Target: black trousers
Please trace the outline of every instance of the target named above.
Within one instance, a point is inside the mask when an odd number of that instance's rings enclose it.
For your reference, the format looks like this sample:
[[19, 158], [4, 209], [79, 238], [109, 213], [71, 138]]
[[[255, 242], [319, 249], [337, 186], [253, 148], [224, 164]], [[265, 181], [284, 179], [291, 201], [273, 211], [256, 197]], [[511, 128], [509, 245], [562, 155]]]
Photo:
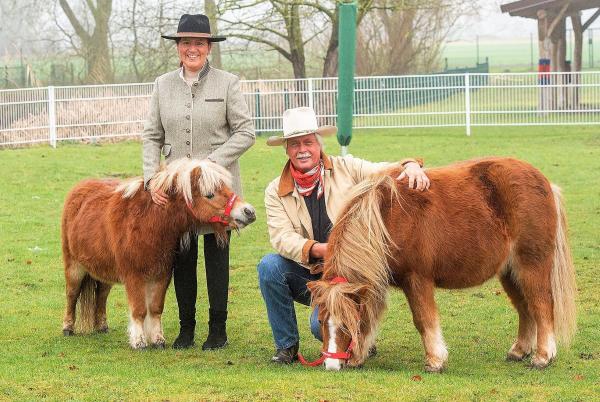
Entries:
[[[174, 263], [174, 284], [179, 313], [180, 324], [182, 328], [195, 326], [195, 321], [197, 290], [198, 235], [190, 234], [190, 248], [183, 250], [177, 250]], [[204, 239], [204, 254], [207, 288], [210, 310], [222, 312], [227, 312], [229, 277], [229, 241], [224, 247], [218, 247], [215, 234], [205, 234]], [[227, 232], [230, 239], [231, 232]]]

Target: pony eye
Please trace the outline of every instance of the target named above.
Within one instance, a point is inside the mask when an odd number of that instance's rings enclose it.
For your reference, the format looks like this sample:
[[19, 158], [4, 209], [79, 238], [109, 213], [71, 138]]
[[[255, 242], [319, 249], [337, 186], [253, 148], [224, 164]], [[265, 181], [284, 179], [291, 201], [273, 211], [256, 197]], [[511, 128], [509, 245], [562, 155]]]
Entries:
[[205, 196], [207, 199], [212, 199], [214, 196], [214, 194], [212, 193], [210, 193]]

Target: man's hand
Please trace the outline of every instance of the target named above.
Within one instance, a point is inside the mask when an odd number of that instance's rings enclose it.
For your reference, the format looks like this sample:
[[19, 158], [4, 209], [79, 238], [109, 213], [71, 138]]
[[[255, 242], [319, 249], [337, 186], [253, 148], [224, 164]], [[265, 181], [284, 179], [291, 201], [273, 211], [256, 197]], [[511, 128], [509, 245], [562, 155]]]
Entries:
[[316, 243], [311, 247], [310, 252], [310, 256], [317, 259], [323, 259], [325, 256], [327, 249], [327, 243]]
[[152, 191], [151, 192], [151, 197], [154, 203], [158, 205], [163, 207], [167, 205], [168, 199], [168, 195], [167, 197], [166, 193], [159, 189]]
[[410, 162], [404, 165], [404, 171], [398, 176], [396, 180], [400, 181], [406, 177], [408, 177], [409, 182], [408, 187], [412, 189], [416, 189], [422, 191], [429, 189], [430, 185], [430, 181], [423, 170], [418, 163]]

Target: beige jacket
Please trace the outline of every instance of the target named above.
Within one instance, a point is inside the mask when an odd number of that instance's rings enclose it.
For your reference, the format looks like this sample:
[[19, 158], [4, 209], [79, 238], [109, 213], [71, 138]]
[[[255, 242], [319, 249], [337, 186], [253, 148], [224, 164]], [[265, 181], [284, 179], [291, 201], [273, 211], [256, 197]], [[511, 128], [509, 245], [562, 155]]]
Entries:
[[[312, 273], [320, 272], [320, 267], [312, 267], [308, 265], [310, 249], [315, 242], [312, 229], [311, 219], [303, 197], [297, 192], [290, 170], [288, 161], [283, 170], [281, 176], [272, 181], [265, 190], [265, 202], [269, 235], [272, 246], [282, 256], [297, 262], [310, 269]], [[350, 188], [375, 172], [390, 165], [389, 163], [374, 163], [349, 156], [344, 157], [328, 156], [322, 153], [325, 170], [324, 177], [324, 194], [327, 214], [334, 225], [342, 208], [344, 196]], [[403, 164], [415, 159], [407, 159], [398, 163]], [[422, 161], [418, 161], [422, 166]]]

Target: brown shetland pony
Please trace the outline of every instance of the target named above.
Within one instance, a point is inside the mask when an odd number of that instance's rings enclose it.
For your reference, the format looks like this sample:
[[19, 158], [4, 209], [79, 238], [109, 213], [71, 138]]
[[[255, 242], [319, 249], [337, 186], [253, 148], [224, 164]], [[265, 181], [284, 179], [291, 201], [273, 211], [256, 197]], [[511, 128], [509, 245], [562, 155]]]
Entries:
[[375, 339], [376, 330], [386, 306], [388, 286], [398, 287], [405, 293], [425, 349], [425, 371], [438, 372], [445, 367], [448, 355], [441, 331], [434, 296], [434, 288], [459, 289], [480, 285], [496, 274], [520, 316], [517, 338], [508, 353], [508, 360], [522, 360], [532, 353], [532, 367], [545, 368], [555, 357], [557, 352], [555, 338], [568, 344], [575, 330], [575, 287], [574, 270], [566, 237], [567, 225], [559, 188], [553, 185], [536, 169], [522, 161], [505, 158], [490, 158], [463, 162], [448, 167], [426, 170], [432, 184], [428, 191], [418, 192], [394, 181], [401, 169], [393, 168], [358, 185], [331, 232], [322, 280], [309, 283], [314, 305], [318, 305], [324, 342], [322, 352], [325, 359], [325, 368], [338, 370], [345, 364], [356, 366], [363, 363]]
[[237, 197], [231, 190], [231, 175], [225, 168], [208, 161], [181, 159], [173, 162], [156, 173], [149, 183], [151, 190], [161, 189], [170, 196], [166, 207], [157, 206], [152, 200], [149, 191], [144, 191], [143, 179], [139, 178], [123, 182], [116, 180], [85, 180], [76, 185], [67, 196], [62, 219], [62, 242], [67, 301], [63, 327], [63, 335], [72, 335], [74, 331], [76, 303], [80, 299], [80, 332], [107, 331], [106, 314], [106, 301], [113, 283], [125, 283], [130, 312], [129, 339], [132, 349], [144, 348], [149, 344], [163, 348], [165, 344], [161, 323], [165, 295], [171, 276], [174, 253], [180, 239], [203, 223], [211, 221], [218, 239], [226, 241], [226, 230], [242, 228], [255, 220], [254, 208]]

